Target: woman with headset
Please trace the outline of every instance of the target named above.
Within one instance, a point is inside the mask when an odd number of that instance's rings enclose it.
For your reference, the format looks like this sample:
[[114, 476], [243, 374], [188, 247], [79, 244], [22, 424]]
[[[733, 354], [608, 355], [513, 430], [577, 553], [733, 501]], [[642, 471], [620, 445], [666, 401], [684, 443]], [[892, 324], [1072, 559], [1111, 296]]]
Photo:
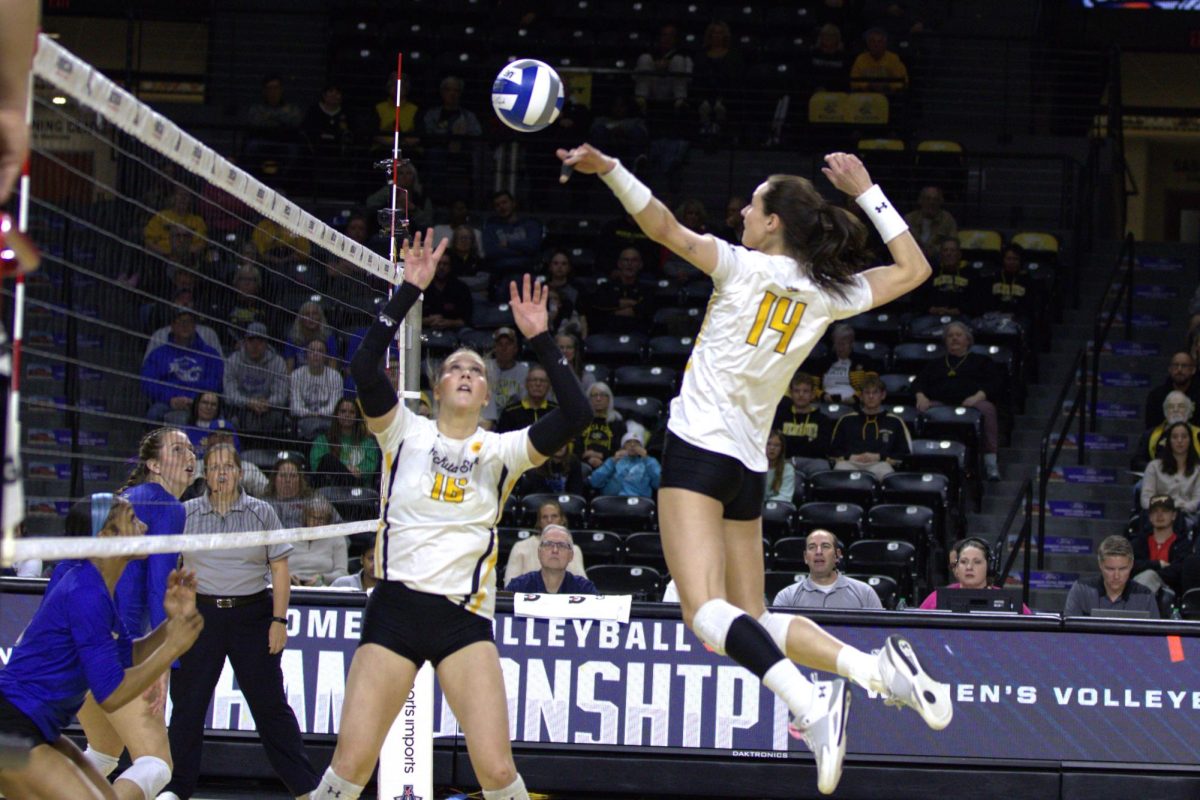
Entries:
[[[958, 556], [952, 567], [952, 572], [957, 581], [944, 587], [948, 589], [970, 589], [1001, 588], [990, 583], [991, 571], [991, 549], [987, 542], [978, 537], [968, 537], [956, 543], [952, 548], [952, 552], [957, 552]], [[938, 608], [938, 590], [934, 589], [922, 602], [918, 608], [924, 610], [933, 610]], [[1023, 605], [1022, 614], [1033, 614], [1028, 607]]]

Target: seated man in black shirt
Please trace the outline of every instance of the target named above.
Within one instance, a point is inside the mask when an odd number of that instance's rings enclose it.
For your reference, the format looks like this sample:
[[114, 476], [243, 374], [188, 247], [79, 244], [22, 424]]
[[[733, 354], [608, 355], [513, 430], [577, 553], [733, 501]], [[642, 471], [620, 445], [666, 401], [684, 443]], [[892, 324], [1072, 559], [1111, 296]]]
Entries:
[[980, 280], [963, 260], [960, 243], [957, 238], [947, 238], [940, 245], [938, 263], [933, 275], [924, 285], [924, 296], [917, 304], [920, 310], [931, 315], [978, 316], [982, 289], [979, 284]]
[[501, 433], [530, 426], [542, 416], [558, 406], [548, 399], [550, 384], [546, 370], [539, 365], [530, 365], [525, 381], [524, 397], [507, 405], [502, 412], [497, 425], [497, 431]]
[[634, 247], [628, 247], [621, 251], [612, 279], [598, 287], [587, 318], [594, 332], [623, 334], [645, 332], [648, 328], [653, 312], [651, 293], [638, 281], [643, 265], [642, 254]]
[[841, 470], [857, 470], [870, 472], [880, 479], [894, 471], [894, 465], [911, 452], [911, 437], [903, 419], [884, 411], [883, 406], [887, 390], [878, 375], [869, 374], [863, 379], [861, 393], [862, 410], [841, 417], [835, 425], [830, 453], [836, 460], [833, 468]]
[[797, 372], [790, 382], [789, 397], [784, 398], [777, 409], [772, 426], [772, 430], [780, 430], [784, 441], [785, 456], [791, 460], [795, 469], [807, 476], [830, 468], [829, 451], [833, 430], [833, 421], [821, 412], [814, 402], [819, 382], [815, 377], [803, 372]]
[[470, 325], [473, 309], [473, 300], [469, 287], [462, 281], [452, 274], [452, 260], [450, 254], [446, 251], [438, 261], [434, 278], [424, 292], [422, 325], [427, 328], [438, 330], [457, 330]]

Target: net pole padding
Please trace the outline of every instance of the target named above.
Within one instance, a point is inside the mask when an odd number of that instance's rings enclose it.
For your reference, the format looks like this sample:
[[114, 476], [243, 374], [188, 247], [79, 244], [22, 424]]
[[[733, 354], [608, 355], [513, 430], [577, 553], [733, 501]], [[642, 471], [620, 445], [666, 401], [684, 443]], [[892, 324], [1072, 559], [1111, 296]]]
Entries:
[[378, 519], [332, 525], [249, 532], [116, 537], [42, 537], [5, 541], [0, 552], [0, 564], [7, 566], [17, 561], [36, 559], [47, 561], [124, 556], [143, 556], [153, 554], [221, 550], [291, 543], [297, 541], [309, 541], [363, 533], [376, 533], [379, 527]]
[[302, 209], [297, 204], [226, 159], [121, 87], [90, 64], [42, 33], [38, 41], [32, 72], [143, 144], [188, 171], [219, 187], [288, 231], [304, 238], [336, 256], [392, 284], [400, 283], [401, 273], [397, 263], [373, 252]]

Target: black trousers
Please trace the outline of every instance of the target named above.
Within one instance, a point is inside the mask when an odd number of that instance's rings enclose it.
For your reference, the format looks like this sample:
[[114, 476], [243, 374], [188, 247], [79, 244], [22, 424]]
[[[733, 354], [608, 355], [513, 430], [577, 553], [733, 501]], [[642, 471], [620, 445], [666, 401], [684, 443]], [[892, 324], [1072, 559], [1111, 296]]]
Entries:
[[186, 800], [194, 793], [199, 776], [205, 715], [226, 658], [230, 660], [238, 684], [248, 703], [270, 764], [294, 797], [315, 790], [320, 780], [307, 756], [297, 720], [285, 697], [280, 654], [271, 655], [268, 651], [268, 638], [273, 609], [269, 596], [262, 601], [234, 608], [221, 608], [205, 605], [197, 606], [206, 623], [194, 646], [180, 658], [180, 667], [171, 674], [170, 693], [173, 707], [168, 734], [174, 764], [173, 777], [167, 788]]

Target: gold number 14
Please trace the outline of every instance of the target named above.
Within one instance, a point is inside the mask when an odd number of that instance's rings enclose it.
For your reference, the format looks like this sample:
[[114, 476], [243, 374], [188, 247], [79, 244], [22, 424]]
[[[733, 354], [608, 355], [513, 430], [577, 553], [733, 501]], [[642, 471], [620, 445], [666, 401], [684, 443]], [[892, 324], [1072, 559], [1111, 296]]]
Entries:
[[755, 320], [747, 338], [747, 343], [755, 347], [759, 345], [761, 336], [766, 328], [779, 332], [781, 337], [774, 349], [781, 354], [785, 354], [806, 309], [806, 304], [766, 291], [760, 303]]

